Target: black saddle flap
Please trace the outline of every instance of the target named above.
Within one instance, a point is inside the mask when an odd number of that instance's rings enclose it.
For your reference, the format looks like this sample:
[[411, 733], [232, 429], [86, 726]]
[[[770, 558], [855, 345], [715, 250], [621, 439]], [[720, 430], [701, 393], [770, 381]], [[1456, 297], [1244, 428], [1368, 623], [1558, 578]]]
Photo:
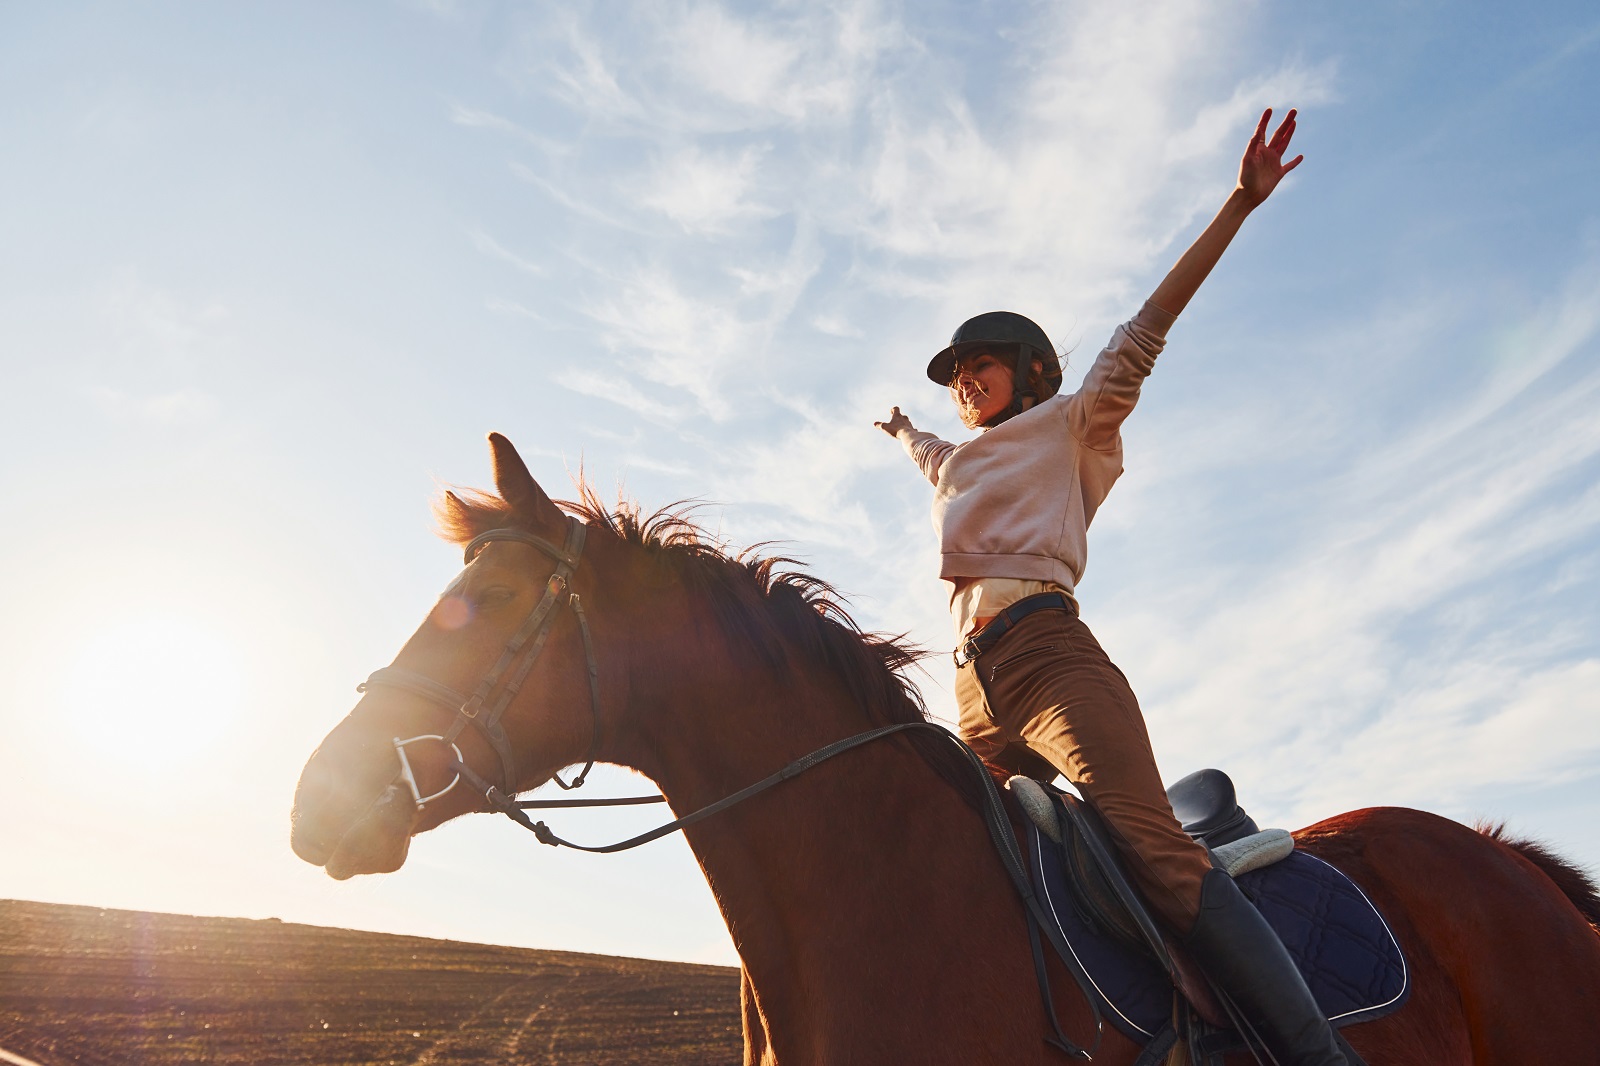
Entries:
[[1089, 921], [1135, 948], [1146, 951], [1170, 973], [1174, 969], [1164, 938], [1126, 873], [1098, 813], [1088, 804], [1059, 792], [1053, 792], [1063, 834], [1062, 852], [1073, 877], [1073, 887]]
[[1217, 769], [1203, 769], [1186, 776], [1168, 788], [1167, 795], [1175, 815], [1187, 834], [1213, 848], [1258, 832], [1259, 828], [1255, 822], [1238, 804], [1234, 785], [1226, 773]]

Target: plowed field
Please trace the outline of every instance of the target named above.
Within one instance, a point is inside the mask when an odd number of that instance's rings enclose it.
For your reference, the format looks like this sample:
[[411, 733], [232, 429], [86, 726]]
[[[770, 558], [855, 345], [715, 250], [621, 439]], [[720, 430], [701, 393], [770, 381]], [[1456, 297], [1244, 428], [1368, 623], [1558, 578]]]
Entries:
[[402, 1064], [519, 1063], [559, 1064], [732, 1064], [741, 1052], [736, 969], [490, 946], [263, 921], [205, 918], [0, 900], [0, 1047], [48, 1066], [176, 1066], [180, 1064]]

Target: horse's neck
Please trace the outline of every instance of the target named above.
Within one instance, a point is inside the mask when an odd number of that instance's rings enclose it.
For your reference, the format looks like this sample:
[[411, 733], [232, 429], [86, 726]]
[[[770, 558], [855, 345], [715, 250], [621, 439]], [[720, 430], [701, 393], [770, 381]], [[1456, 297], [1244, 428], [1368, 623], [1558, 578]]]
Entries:
[[[904, 737], [890, 737], [845, 753], [692, 828], [687, 834], [727, 921], [779, 1061], [822, 1059], [847, 1044], [856, 1053], [881, 1038], [886, 1061], [909, 1053], [908, 1040], [935, 1039], [942, 1053], [961, 1037], [946, 1028], [924, 1035], [930, 1008], [982, 1016], [984, 995], [1002, 1001], [1030, 991], [1025, 926], [979, 818]], [[876, 725], [830, 679], [747, 675], [743, 684], [720, 684], [721, 698], [685, 698], [678, 707], [656, 707], [673, 727], [654, 741], [650, 772], [681, 814], [764, 777], [802, 754]], [[974, 1038], [988, 1056], [1005, 1042], [997, 1016]], [[1039, 1042], [1031, 1032], [1016, 1061], [1026, 1061]]]

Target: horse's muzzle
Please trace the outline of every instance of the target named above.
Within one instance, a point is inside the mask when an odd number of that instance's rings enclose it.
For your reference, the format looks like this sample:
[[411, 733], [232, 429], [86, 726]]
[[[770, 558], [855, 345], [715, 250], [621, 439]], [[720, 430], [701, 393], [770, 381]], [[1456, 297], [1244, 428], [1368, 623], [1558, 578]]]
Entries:
[[330, 876], [342, 880], [357, 874], [391, 872], [403, 866], [419, 811], [411, 795], [397, 783], [391, 783], [365, 802], [337, 781], [332, 771], [315, 755], [305, 769], [297, 789], [292, 818], [291, 847], [300, 858], [314, 865], [322, 866]]

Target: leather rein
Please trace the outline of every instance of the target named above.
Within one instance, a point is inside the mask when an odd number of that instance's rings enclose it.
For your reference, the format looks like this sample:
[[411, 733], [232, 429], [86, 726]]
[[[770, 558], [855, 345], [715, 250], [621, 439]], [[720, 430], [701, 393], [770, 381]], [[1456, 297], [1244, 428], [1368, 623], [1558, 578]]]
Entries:
[[[484, 796], [490, 807], [532, 832], [542, 844], [605, 855], [634, 848], [695, 824], [794, 777], [838, 755], [884, 737], [914, 731], [928, 732], [954, 746], [973, 770], [982, 787], [981, 810], [989, 836], [1025, 908], [1037, 978], [1054, 1035], [1045, 1041], [1073, 1058], [1088, 1060], [1099, 1047], [1104, 1026], [1090, 980], [1035, 894], [999, 790], [984, 761], [960, 738], [935, 722], [896, 723], [852, 735], [797, 758], [774, 773], [689, 814], [628, 839], [601, 846], [584, 846], [559, 837], [542, 821], [533, 821], [526, 810], [665, 803], [663, 795], [592, 799], [517, 800], [517, 762], [501, 720], [543, 650], [563, 594], [576, 619], [586, 657], [591, 699], [591, 741], [582, 770], [569, 783], [553, 772], [551, 777], [563, 791], [582, 787], [594, 765], [601, 739], [598, 665], [590, 629], [578, 594], [569, 590], [570, 579], [580, 563], [587, 527], [570, 515], [564, 546], [513, 528], [491, 529], [473, 538], [464, 549], [464, 562], [469, 565], [488, 542], [511, 541], [532, 545], [557, 562], [542, 598], [504, 647], [499, 658], [469, 695], [421, 674], [391, 666], [377, 670], [356, 689], [362, 693], [375, 686], [402, 689], [456, 713], [445, 733], [392, 739], [401, 767], [397, 780], [405, 783], [419, 811], [464, 781]], [[1091, 1049], [1085, 1050], [1063, 1035], [1054, 1012], [1039, 939], [1041, 929], [1071, 973], [1090, 1008], [1097, 1030]], [[427, 739], [448, 745], [453, 754], [451, 783], [428, 795], [422, 795], [405, 748]], [[500, 757], [501, 783], [490, 781], [467, 766], [456, 740], [469, 727], [476, 729]]]

